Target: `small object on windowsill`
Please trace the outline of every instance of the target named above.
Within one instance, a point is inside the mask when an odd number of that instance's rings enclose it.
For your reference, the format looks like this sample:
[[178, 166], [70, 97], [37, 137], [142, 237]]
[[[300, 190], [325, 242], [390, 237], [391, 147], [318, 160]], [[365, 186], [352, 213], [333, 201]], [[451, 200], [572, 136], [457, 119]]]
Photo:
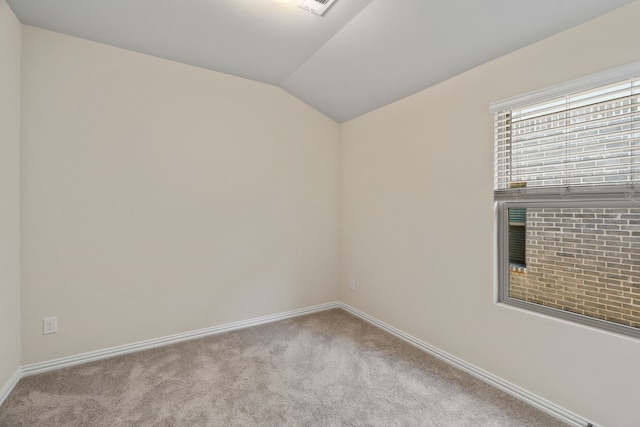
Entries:
[[526, 266], [524, 265], [511, 263], [509, 266], [509, 271], [511, 272], [522, 273], [526, 273], [527, 271]]

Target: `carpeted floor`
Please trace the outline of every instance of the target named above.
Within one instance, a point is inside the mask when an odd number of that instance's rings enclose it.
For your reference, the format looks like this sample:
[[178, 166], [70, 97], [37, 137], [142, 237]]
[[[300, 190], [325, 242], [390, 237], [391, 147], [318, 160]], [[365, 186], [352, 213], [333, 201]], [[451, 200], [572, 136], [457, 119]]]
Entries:
[[24, 426], [383, 426], [492, 427], [534, 426], [553, 427], [565, 424], [409, 345], [340, 309], [323, 312], [204, 338], [37, 375], [22, 379], [0, 409], [0, 427]]

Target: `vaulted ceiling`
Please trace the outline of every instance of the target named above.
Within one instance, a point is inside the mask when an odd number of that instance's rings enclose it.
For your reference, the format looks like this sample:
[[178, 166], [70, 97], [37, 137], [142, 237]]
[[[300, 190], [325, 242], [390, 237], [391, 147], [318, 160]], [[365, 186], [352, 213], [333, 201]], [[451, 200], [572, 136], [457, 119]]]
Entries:
[[322, 17], [296, 6], [296, 0], [285, 3], [261, 0], [7, 0], [17, 17], [25, 24], [127, 49], [279, 86], [338, 122], [345, 121], [414, 93], [488, 61], [596, 17], [633, 1], [625, 0], [336, 0]]

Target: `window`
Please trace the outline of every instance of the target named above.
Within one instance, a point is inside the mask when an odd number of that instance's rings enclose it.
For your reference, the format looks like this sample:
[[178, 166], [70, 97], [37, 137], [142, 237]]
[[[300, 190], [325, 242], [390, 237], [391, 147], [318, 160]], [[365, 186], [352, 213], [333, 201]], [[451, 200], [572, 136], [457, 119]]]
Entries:
[[524, 272], [523, 268], [526, 268], [526, 209], [522, 208], [512, 208], [508, 210], [508, 219], [509, 223], [508, 228], [509, 260], [510, 270], [512, 270]]
[[498, 269], [498, 298], [500, 302], [629, 335], [640, 337], [640, 62], [610, 71], [493, 104], [491, 108], [494, 118], [495, 168], [494, 197], [497, 209]]

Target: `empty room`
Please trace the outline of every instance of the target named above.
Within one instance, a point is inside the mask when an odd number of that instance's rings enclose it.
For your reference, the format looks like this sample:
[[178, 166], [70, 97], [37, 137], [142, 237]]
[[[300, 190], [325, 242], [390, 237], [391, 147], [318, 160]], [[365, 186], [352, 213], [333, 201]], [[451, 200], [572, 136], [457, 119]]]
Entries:
[[445, 1], [425, 0], [0, 0], [0, 426], [524, 426], [640, 427], [640, 77], [640, 0]]

